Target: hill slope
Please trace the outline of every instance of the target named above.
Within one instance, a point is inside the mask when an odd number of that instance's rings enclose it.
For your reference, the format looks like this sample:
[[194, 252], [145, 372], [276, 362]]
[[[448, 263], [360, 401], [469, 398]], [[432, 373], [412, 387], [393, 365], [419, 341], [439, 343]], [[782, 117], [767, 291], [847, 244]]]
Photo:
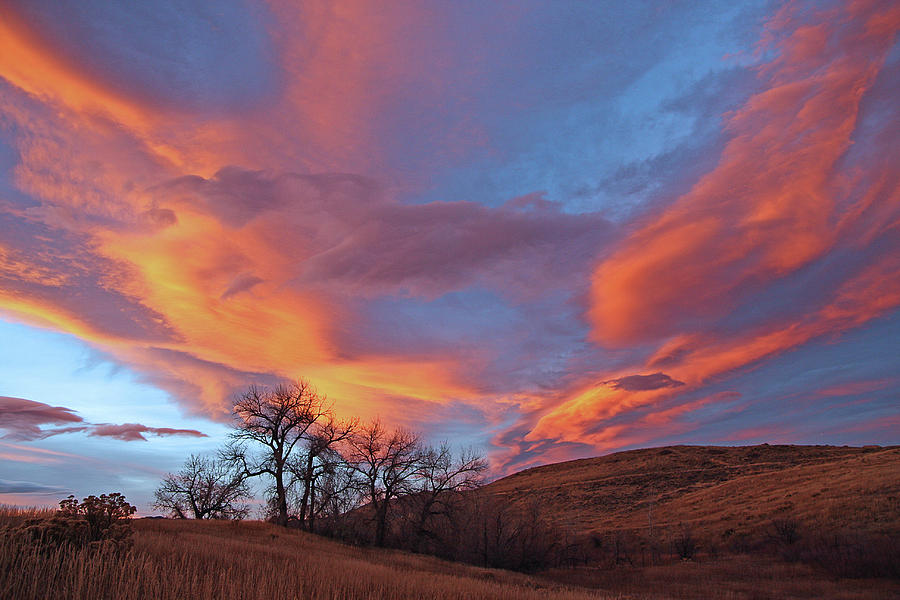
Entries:
[[709, 538], [738, 534], [757, 534], [774, 519], [791, 518], [818, 530], [849, 530], [895, 535], [900, 534], [900, 447], [775, 446], [765, 445], [744, 447], [682, 446], [627, 451], [596, 458], [570, 461], [529, 469], [493, 482], [483, 490], [516, 505], [537, 501], [557, 524], [583, 535], [621, 531], [645, 531], [651, 527], [663, 529], [689, 525], [696, 534]]
[[348, 546], [307, 533], [258, 522], [159, 520], [135, 520], [134, 549], [128, 554], [106, 553], [68, 547], [50, 553], [15, 545], [11, 538], [0, 537], [0, 597], [11, 600], [37, 600], [48, 598], [142, 600], [182, 600], [307, 598], [317, 600], [361, 599], [520, 600], [582, 600], [606, 598], [610, 596], [520, 574], [451, 563], [430, 557], [389, 550]]

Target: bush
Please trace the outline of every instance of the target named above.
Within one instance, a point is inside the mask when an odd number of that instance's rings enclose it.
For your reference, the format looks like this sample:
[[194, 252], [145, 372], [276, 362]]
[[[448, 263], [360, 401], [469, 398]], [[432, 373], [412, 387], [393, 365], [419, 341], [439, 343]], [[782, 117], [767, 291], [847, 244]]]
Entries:
[[8, 528], [5, 533], [21, 542], [40, 549], [51, 549], [63, 546], [95, 548], [100, 549], [127, 550], [131, 548], [133, 532], [129, 518], [137, 509], [128, 503], [120, 492], [98, 497], [91, 495], [79, 502], [71, 495], [60, 503], [60, 508], [52, 516], [45, 518], [29, 518], [17, 526]]
[[800, 538], [800, 526], [798, 521], [794, 519], [787, 518], [783, 519], [776, 519], [772, 521], [773, 537], [781, 544], [785, 546], [790, 546], [795, 544]]
[[683, 560], [692, 560], [697, 550], [697, 544], [690, 527], [683, 527], [680, 533], [673, 539], [673, 547], [677, 555]]

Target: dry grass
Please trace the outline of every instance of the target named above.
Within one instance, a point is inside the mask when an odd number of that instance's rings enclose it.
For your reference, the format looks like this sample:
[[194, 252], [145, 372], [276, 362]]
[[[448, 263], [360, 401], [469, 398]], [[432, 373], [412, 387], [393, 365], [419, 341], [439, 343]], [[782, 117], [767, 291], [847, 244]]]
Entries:
[[[639, 598], [717, 599], [752, 600], [794, 598], [874, 599], [900, 598], [900, 581], [887, 579], [839, 579], [840, 556], [822, 555], [824, 561], [786, 562], [781, 555], [789, 550], [800, 556], [807, 543], [839, 536], [846, 541], [840, 552], [856, 552], [852, 544], [860, 540], [871, 552], [849, 557], [877, 562], [879, 552], [897, 553], [900, 536], [900, 447], [759, 446], [747, 447], [674, 447], [638, 450], [530, 469], [495, 482], [482, 490], [516, 506], [538, 500], [557, 525], [583, 538], [590, 567], [552, 570], [543, 574], [555, 580]], [[673, 542], [686, 527], [698, 541], [698, 560], [683, 562], [673, 555]], [[780, 519], [798, 522], [801, 543], [789, 549], [779, 544], [772, 522]], [[623, 546], [626, 564], [613, 566], [613, 543]], [[728, 551], [739, 542], [753, 551], [752, 555]], [[863, 577], [868, 564], [856, 570]], [[600, 550], [587, 540], [599, 540]]]
[[334, 599], [383, 598], [480, 599], [571, 600], [592, 598], [714, 600], [814, 599], [857, 600], [900, 598], [900, 581], [831, 579], [807, 567], [759, 557], [741, 557], [640, 568], [592, 569], [560, 569], [535, 577], [504, 571], [478, 568], [397, 551], [352, 547], [314, 536], [257, 522], [245, 523], [136, 520], [135, 548], [126, 556], [100, 552], [61, 550], [41, 554], [32, 549], [25, 551], [6, 540], [0, 541], [0, 597], [5, 600], [72, 599], [259, 599], [282, 598]]
[[7, 526], [12, 526], [22, 522], [30, 518], [46, 518], [56, 514], [56, 509], [43, 507], [19, 507], [0, 504], [0, 531]]
[[900, 599], [900, 582], [886, 579], [838, 579], [805, 565], [785, 563], [771, 557], [738, 555], [720, 559], [673, 563], [654, 567], [621, 567], [613, 569], [578, 568], [549, 571], [543, 575], [560, 582], [592, 588], [608, 593], [643, 600], [875, 600]]
[[6, 600], [83, 599], [250, 599], [296, 598], [325, 599], [385, 598], [480, 599], [544, 599], [573, 600], [616, 597], [586, 590], [575, 590], [560, 584], [507, 572], [469, 567], [402, 552], [355, 548], [299, 532], [285, 530], [263, 523], [198, 522], [137, 520], [134, 551], [126, 555], [64, 549], [42, 554], [32, 548], [24, 551], [7, 539], [0, 541], [0, 598]]
[[757, 535], [775, 518], [796, 517], [806, 529], [861, 532], [891, 535], [900, 535], [900, 447], [760, 446], [745, 447], [709, 447], [683, 446], [639, 450], [533, 468], [494, 482], [483, 490], [513, 503], [540, 500], [557, 522], [578, 532], [647, 531], [651, 502], [654, 528], [674, 530], [688, 523], [700, 538], [719, 541], [724, 533]]

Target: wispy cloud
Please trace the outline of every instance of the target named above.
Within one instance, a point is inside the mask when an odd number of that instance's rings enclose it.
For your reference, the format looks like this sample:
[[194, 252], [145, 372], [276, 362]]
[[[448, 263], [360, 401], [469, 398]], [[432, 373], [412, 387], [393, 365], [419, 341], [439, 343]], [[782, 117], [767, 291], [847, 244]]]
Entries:
[[144, 434], [149, 434], [157, 436], [174, 436], [207, 437], [207, 435], [199, 431], [187, 429], [157, 428], [135, 423], [120, 424], [122, 425], [106, 424], [101, 424], [93, 425], [90, 429], [89, 436], [110, 437], [126, 441], [148, 441]]
[[[775, 57], [756, 68], [762, 89], [726, 118], [729, 136], [717, 166], [658, 215], [649, 215], [594, 271], [589, 314], [596, 343], [612, 348], [640, 345], [654, 349], [631, 372], [664, 367], [667, 374], [658, 373], [647, 380], [617, 373], [599, 381], [586, 379], [565, 397], [547, 399], [544, 410], [525, 436], [526, 441], [579, 442], [601, 450], [650, 441], [654, 436], [617, 420], [632, 411], [687, 400], [709, 382], [819, 338], [857, 327], [900, 307], [900, 248], [897, 235], [900, 212], [896, 185], [886, 187], [884, 180], [896, 181], [898, 169], [896, 139], [874, 136], [866, 152], [878, 145], [884, 159], [859, 164], [853, 156], [861, 129], [861, 104], [893, 90], [878, 77], [900, 26], [900, 12], [878, 3], [852, 3], [827, 9], [790, 4], [770, 20], [761, 50]], [[664, 377], [685, 383], [676, 387], [651, 385]], [[777, 294], [790, 294], [791, 303], [776, 302]]]
[[45, 425], [60, 425], [76, 423], [82, 424], [84, 420], [71, 409], [59, 406], [52, 406], [42, 403], [20, 398], [8, 397], [0, 397], [0, 430], [6, 430], [5, 438], [23, 440], [38, 439], [59, 433], [75, 430], [82, 430], [82, 426], [47, 429], [41, 427]]
[[[111, 437], [125, 441], [147, 441], [145, 434], [160, 436], [182, 435], [196, 437], [208, 437], [204, 433], [190, 429], [161, 428], [132, 423], [118, 425], [112, 424], [94, 424], [88, 423], [71, 409], [20, 398], [0, 397], [0, 431], [6, 432], [1, 437], [6, 439], [25, 441], [40, 439], [62, 434], [84, 432], [91, 436]], [[45, 425], [59, 425], [67, 423], [76, 423], [77, 425], [65, 427], [46, 428]]]
[[69, 490], [65, 488], [24, 481], [16, 481], [0, 479], [0, 494], [24, 494], [47, 495], [52, 495], [56, 496]]

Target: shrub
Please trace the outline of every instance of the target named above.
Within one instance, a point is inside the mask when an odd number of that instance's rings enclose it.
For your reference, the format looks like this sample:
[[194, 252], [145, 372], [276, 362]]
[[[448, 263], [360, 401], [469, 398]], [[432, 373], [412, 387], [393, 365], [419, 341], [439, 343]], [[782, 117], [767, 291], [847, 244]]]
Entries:
[[697, 550], [697, 544], [690, 527], [683, 527], [680, 533], [673, 539], [673, 546], [676, 554], [683, 560], [692, 560]]
[[772, 521], [773, 535], [777, 541], [786, 546], [790, 546], [796, 543], [800, 538], [800, 527], [798, 521], [794, 519], [787, 518], [783, 519], [776, 519]]
[[128, 503], [120, 492], [98, 497], [91, 495], [79, 502], [71, 495], [60, 503], [60, 508], [52, 516], [45, 518], [29, 518], [17, 526], [8, 528], [6, 533], [22, 543], [41, 549], [50, 549], [64, 546], [96, 548], [109, 548], [115, 550], [127, 550], [131, 547], [133, 534], [130, 517], [137, 509]]

